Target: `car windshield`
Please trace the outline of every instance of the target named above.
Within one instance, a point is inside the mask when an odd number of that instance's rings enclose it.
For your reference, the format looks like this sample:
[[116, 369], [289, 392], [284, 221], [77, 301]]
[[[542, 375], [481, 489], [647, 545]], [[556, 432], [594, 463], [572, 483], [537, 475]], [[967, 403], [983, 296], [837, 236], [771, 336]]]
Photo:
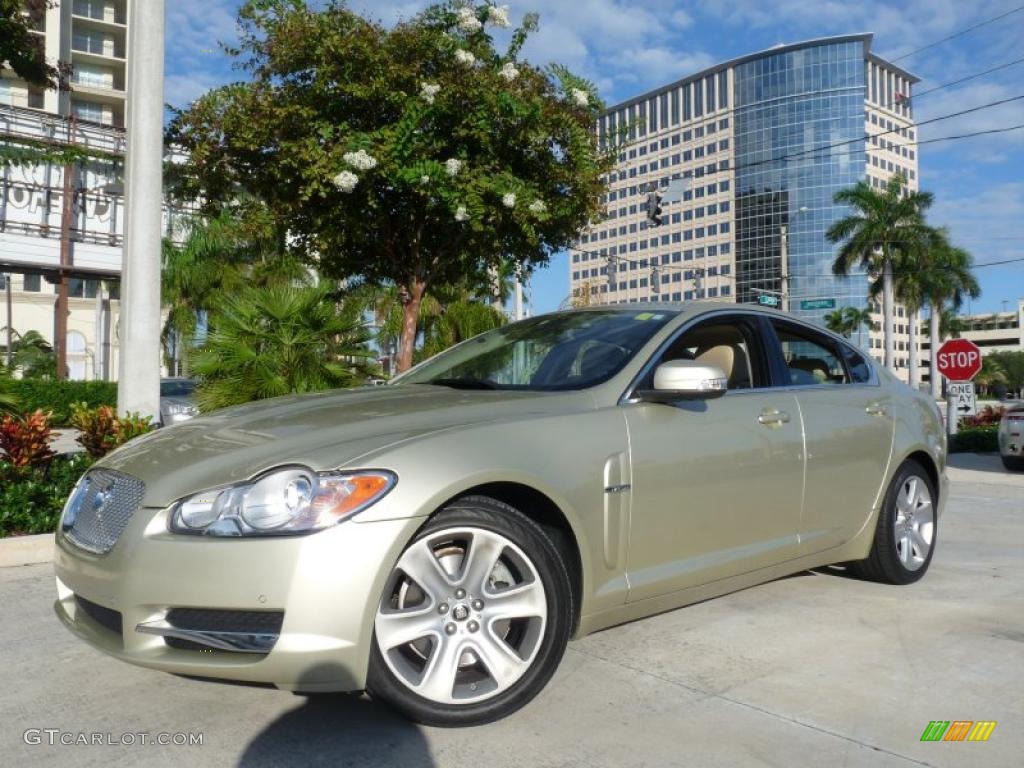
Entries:
[[162, 381], [160, 385], [160, 393], [161, 397], [180, 397], [191, 396], [195, 390], [196, 384], [194, 381], [186, 380], [176, 380], [174, 381]]
[[507, 389], [541, 391], [583, 389], [606, 381], [625, 366], [648, 340], [675, 315], [670, 311], [628, 311], [609, 309], [558, 313], [527, 319], [475, 337], [426, 361], [395, 380], [395, 384], [429, 384], [471, 389]]

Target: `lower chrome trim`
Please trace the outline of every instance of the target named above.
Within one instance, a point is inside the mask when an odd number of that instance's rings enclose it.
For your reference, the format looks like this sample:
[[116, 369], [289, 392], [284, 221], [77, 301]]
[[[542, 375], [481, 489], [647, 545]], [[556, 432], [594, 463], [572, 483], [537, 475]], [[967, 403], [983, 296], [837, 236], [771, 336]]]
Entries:
[[266, 654], [270, 652], [279, 638], [279, 633], [239, 632], [235, 631], [182, 629], [171, 625], [164, 621], [154, 621], [138, 624], [135, 629], [136, 632], [166, 637], [172, 637], [193, 642], [213, 649], [236, 652]]

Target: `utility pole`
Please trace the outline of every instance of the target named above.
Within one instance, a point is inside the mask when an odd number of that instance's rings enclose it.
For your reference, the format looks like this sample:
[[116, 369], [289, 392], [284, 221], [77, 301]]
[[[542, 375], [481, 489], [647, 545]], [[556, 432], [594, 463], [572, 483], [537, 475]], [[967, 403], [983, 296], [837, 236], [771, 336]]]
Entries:
[[[72, 263], [72, 242], [71, 238], [72, 218], [74, 214], [74, 178], [75, 170], [74, 163], [64, 163], [63, 170], [60, 257], [60, 268], [57, 285], [58, 289], [55, 311], [54, 344], [56, 355], [56, 379], [61, 380], [66, 379], [67, 367], [66, 359], [68, 308], [68, 283], [67, 269]], [[68, 144], [74, 143], [74, 118], [68, 118]]]
[[517, 274], [514, 284], [514, 321], [522, 320], [524, 316], [523, 311], [523, 287], [519, 276]]
[[121, 346], [119, 359], [118, 410], [122, 412], [136, 411], [145, 416], [156, 416], [159, 411], [161, 297], [160, 293], [163, 145], [163, 81], [165, 0], [132, 0], [129, 5], [129, 70], [128, 74], [125, 232], [122, 273], [121, 318]]

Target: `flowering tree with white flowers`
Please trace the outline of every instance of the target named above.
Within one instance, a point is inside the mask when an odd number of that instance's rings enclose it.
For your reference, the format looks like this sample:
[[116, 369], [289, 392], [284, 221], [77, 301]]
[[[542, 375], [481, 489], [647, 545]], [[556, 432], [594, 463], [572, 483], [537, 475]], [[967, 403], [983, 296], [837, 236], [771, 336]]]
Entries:
[[[316, 11], [301, 0], [250, 0], [240, 10], [241, 46], [232, 52], [253, 79], [211, 91], [173, 118], [168, 137], [188, 150], [185, 180], [214, 207], [231, 203], [243, 191], [262, 200], [287, 232], [288, 246], [306, 256], [324, 276], [397, 287], [404, 314], [398, 361], [399, 371], [411, 365], [420, 304], [432, 287], [459, 283], [510, 262], [523, 274], [544, 263], [601, 212], [602, 176], [612, 168], [613, 155], [599, 147], [592, 126], [602, 106], [593, 85], [555, 64], [541, 69], [519, 56], [539, 17], [528, 13], [514, 30], [507, 6], [446, 2], [389, 28], [361, 17], [338, 1]], [[495, 34], [508, 42], [498, 50]]]

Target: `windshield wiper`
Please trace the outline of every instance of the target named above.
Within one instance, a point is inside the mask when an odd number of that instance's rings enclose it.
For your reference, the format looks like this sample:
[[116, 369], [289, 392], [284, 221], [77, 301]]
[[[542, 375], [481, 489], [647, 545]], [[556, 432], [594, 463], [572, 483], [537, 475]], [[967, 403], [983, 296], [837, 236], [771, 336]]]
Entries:
[[485, 379], [473, 377], [442, 377], [430, 380], [428, 383], [432, 385], [443, 386], [459, 389], [495, 390], [499, 388], [499, 385], [489, 379]]

